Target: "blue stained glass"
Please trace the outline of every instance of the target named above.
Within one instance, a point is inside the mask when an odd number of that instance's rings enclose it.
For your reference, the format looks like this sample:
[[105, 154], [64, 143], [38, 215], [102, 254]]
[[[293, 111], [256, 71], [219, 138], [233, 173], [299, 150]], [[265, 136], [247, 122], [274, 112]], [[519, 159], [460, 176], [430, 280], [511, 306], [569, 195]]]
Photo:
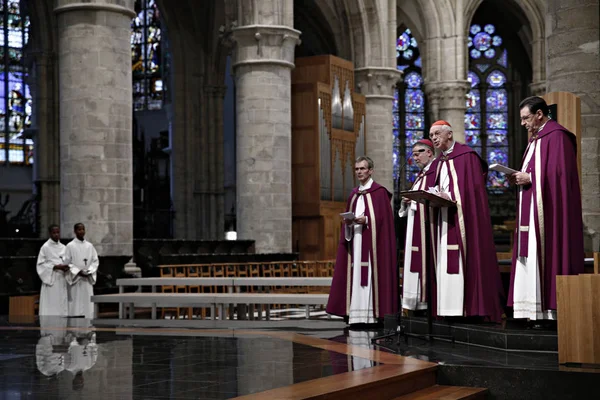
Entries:
[[422, 90], [411, 89], [407, 89], [405, 96], [405, 108], [407, 112], [419, 112], [424, 110], [424, 96]]
[[398, 37], [397, 41], [397, 45], [396, 47], [397, 51], [402, 52], [408, 49], [409, 46], [411, 41], [408, 30], [407, 30]]
[[[410, 66], [408, 65], [397, 65], [397, 69], [401, 71], [403, 71]], [[398, 55], [399, 57], [399, 54]]]
[[[508, 153], [506, 148], [494, 148], [488, 151], [488, 163], [491, 164], [496, 163], [504, 165], [508, 165]], [[488, 176], [488, 183], [491, 188], [504, 188], [508, 187], [508, 182], [507, 175], [503, 174], [493, 171], [491, 171]]]
[[405, 119], [405, 126], [407, 130], [419, 130], [423, 129], [424, 125], [424, 116], [421, 114], [406, 114]]
[[487, 80], [486, 80], [489, 85], [493, 87], [499, 87], [505, 84], [506, 80], [506, 79], [505, 75], [501, 72], [497, 70], [495, 70], [488, 75]]
[[484, 30], [486, 32], [489, 34], [493, 34], [495, 32], [495, 28], [494, 25], [490, 24], [486, 24], [488, 25], [485, 25]]
[[466, 130], [465, 132], [466, 144], [474, 148], [474, 147], [479, 145], [479, 137], [480, 133], [479, 130]]
[[493, 49], [487, 49], [484, 54], [486, 58], [490, 58], [489, 59], [493, 58], [496, 54], [495, 50]]
[[480, 109], [480, 95], [479, 90], [472, 90], [467, 93], [466, 107], [468, 112], [479, 111]]
[[413, 50], [409, 49], [403, 52], [403, 58], [407, 59], [405, 60], [410, 60], [412, 58], [413, 54]]
[[406, 142], [407, 148], [412, 148], [415, 142], [423, 138], [423, 132], [421, 131], [417, 131], [407, 130], [406, 133]]
[[476, 67], [480, 72], [484, 73], [490, 66], [490, 64], [477, 64]]
[[416, 72], [411, 72], [405, 77], [405, 81], [410, 88], [418, 88], [422, 85], [423, 81], [421, 75]]
[[[488, 186], [493, 192], [497, 192], [502, 193], [505, 189], [509, 187], [508, 175], [504, 174], [494, 171], [490, 171], [488, 174]], [[495, 189], [501, 189], [499, 190], [493, 190]]]
[[479, 78], [474, 72], [470, 71], [468, 73], [468, 80], [471, 84], [471, 87], [477, 87], [480, 82]]
[[474, 114], [468, 113], [466, 114], [465, 115], [465, 130], [474, 129], [479, 129], [481, 126], [481, 120], [479, 114]]
[[471, 34], [475, 35], [476, 34], [480, 32], [481, 32], [481, 27], [479, 25], [475, 24], [471, 26], [470, 30]]
[[397, 129], [399, 129], [399, 114], [395, 113], [397, 114], [393, 114], [393, 127]]
[[487, 128], [490, 129], [507, 129], [507, 115], [504, 113], [492, 113], [487, 115]]
[[507, 93], [505, 89], [488, 89], [486, 95], [486, 103], [488, 111], [506, 111], [508, 105]]
[[497, 47], [498, 45], [499, 47], [502, 43], [502, 39], [501, 37], [496, 35], [497, 36], [493, 36], [492, 40], [492, 44]]
[[474, 46], [477, 50], [481, 51], [485, 51], [491, 47], [492, 38], [489, 34], [484, 32], [480, 32], [473, 38]]
[[481, 57], [481, 53], [480, 51], [476, 49], [472, 49], [470, 52], [471, 57], [475, 59], [477, 59]]
[[416, 61], [414, 63], [415, 66], [421, 68], [422, 66], [422, 61], [421, 57], [418, 57]]
[[473, 43], [473, 41], [471, 37], [469, 35], [468, 40], [468, 47], [472, 47]]
[[508, 65], [507, 51], [508, 50], [504, 49], [501, 55], [498, 59], [498, 64], [499, 64], [507, 69]]
[[416, 47], [414, 48], [418, 47], [418, 45], [416, 40], [413, 36], [411, 39], [411, 43], [410, 41], [412, 47]]
[[488, 144], [495, 145], [504, 145], [504, 146], [508, 145], [507, 131], [505, 130], [489, 130], [487, 131], [488, 137]]
[[397, 138], [399, 135], [398, 129], [394, 128], [393, 130], [393, 134], [394, 138]]

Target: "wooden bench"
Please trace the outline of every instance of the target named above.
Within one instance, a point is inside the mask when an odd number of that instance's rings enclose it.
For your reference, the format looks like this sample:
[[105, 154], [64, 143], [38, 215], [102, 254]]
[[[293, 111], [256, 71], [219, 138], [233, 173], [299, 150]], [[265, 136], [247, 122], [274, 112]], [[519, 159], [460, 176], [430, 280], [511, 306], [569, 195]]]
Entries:
[[[134, 318], [136, 306], [140, 307], [152, 307], [151, 319], [156, 319], [156, 306], [163, 306], [197, 307], [210, 306], [213, 317], [217, 308], [222, 319], [225, 315], [225, 306], [232, 304], [262, 304], [266, 305], [283, 304], [326, 305], [329, 297], [327, 294], [295, 294], [273, 293], [141, 293], [126, 293], [99, 295], [92, 296], [91, 300], [95, 305], [96, 315], [98, 315], [98, 304], [103, 303], [118, 303], [122, 305], [127, 305], [129, 310], [128, 315], [130, 319]], [[266, 308], [266, 320], [270, 319], [269, 307]], [[124, 319], [123, 308], [120, 308], [119, 318]], [[307, 309], [307, 318], [310, 316]]]

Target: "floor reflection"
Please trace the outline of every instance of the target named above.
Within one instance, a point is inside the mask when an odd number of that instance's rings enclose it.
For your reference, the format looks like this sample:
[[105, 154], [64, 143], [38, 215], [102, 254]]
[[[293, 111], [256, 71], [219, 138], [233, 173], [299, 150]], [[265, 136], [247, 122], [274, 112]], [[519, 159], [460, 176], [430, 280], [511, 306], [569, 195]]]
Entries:
[[[189, 336], [154, 336], [146, 331], [146, 335], [124, 334], [108, 329], [96, 329], [88, 320], [77, 318], [43, 318], [38, 327], [0, 327], [4, 340], [0, 342], [0, 399], [226, 399], [374, 366], [372, 361], [285, 340], [258, 335], [232, 337], [232, 333], [220, 336]], [[369, 344], [372, 333], [358, 332], [352, 338], [353, 343]]]

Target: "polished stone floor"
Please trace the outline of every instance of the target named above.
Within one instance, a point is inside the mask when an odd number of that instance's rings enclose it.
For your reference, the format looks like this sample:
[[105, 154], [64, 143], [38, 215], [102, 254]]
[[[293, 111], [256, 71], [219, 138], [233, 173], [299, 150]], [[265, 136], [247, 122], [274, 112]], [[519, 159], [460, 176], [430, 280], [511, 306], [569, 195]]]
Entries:
[[259, 335], [228, 332], [212, 332], [204, 334], [199, 330], [173, 332], [175, 336], [157, 335], [151, 330], [92, 328], [87, 320], [79, 319], [53, 318], [42, 322], [40, 329], [35, 325], [0, 325], [2, 340], [0, 344], [0, 399], [227, 399], [376, 365], [373, 361], [329, 351], [292, 341]]
[[[412, 338], [397, 345], [395, 340], [381, 342], [382, 346], [372, 346], [371, 339], [380, 333], [376, 331], [332, 330], [330, 325], [323, 329], [298, 321], [296, 328], [250, 330], [246, 329], [200, 329], [91, 326], [90, 321], [82, 319], [48, 318], [41, 321], [18, 321], [0, 318], [0, 399], [227, 399], [392, 362], [392, 351], [407, 358], [439, 363], [442, 378], [450, 380], [476, 374], [488, 369], [498, 376], [498, 368], [508, 371], [531, 371], [540, 376], [543, 372], [563, 374], [564, 368], [559, 366], [556, 353], [529, 353], [507, 352], [438, 341], [432, 343]], [[490, 386], [494, 383], [484, 376], [483, 384], [479, 381], [471, 386]], [[508, 386], [504, 383], [513, 376], [506, 372], [506, 379], [498, 382], [499, 391]], [[554, 380], [566, 375], [548, 375], [547, 379]], [[511, 393], [496, 398], [514, 398]]]

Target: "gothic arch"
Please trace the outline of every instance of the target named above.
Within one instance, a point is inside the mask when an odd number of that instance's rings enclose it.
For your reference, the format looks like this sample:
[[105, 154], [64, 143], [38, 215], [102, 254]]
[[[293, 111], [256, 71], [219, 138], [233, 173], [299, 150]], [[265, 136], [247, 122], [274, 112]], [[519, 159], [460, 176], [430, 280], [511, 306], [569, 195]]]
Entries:
[[[534, 95], [545, 93], [546, 66], [545, 49], [545, 15], [544, 6], [542, 2], [538, 0], [512, 0], [513, 6], [519, 9], [515, 14], [524, 16], [526, 28], [521, 35], [521, 39], [530, 56], [532, 68], [532, 79], [531, 90]], [[483, 0], [466, 0], [467, 2], [465, 9], [465, 20], [462, 28], [465, 33], [468, 31], [475, 13], [481, 4]]]

